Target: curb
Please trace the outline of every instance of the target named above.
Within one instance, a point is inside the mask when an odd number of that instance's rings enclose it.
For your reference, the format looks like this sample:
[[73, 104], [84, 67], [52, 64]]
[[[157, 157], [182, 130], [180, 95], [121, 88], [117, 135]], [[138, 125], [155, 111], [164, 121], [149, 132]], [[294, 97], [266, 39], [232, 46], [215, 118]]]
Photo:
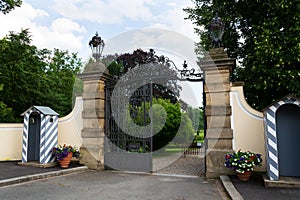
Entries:
[[200, 178], [200, 176], [188, 175], [173, 174], [169, 174], [157, 173], [152, 173], [152, 175], [157, 176], [173, 177], [184, 178]]
[[170, 177], [187, 178], [199, 178], [202, 176], [188, 175], [172, 174], [167, 174], [152, 172], [142, 172], [126, 171], [116, 171], [113, 170], [109, 172], [118, 173], [132, 174], [143, 175], [159, 176]]
[[67, 169], [56, 171], [43, 173], [31, 175], [22, 176], [3, 180], [0, 181], [0, 187], [26, 182], [35, 180], [47, 178], [64, 175], [73, 173], [78, 172], [87, 171], [89, 167], [85, 166], [81, 166], [83, 167], [79, 167]]
[[232, 183], [229, 177], [227, 176], [220, 176], [220, 179], [225, 189], [229, 195], [231, 199], [238, 200], [244, 200], [244, 199], [241, 194], [240, 194]]

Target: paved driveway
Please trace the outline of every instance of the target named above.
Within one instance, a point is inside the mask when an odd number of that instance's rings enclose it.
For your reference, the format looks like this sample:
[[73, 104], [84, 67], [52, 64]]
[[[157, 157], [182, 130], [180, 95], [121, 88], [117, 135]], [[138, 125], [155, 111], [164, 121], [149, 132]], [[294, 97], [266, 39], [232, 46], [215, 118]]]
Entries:
[[46, 179], [30, 182], [12, 186], [8, 186], [0, 188], [0, 195], [1, 199], [22, 199], [26, 200], [39, 199], [84, 199], [88, 200], [93, 199], [102, 200], [109, 200], [113, 199], [120, 200], [150, 199], [157, 200], [188, 200], [207, 199], [211, 200], [216, 199], [221, 199], [215, 183], [215, 181], [205, 181], [203, 177], [195, 178], [172, 177], [138, 174], [131, 174], [107, 171], [103, 172], [88, 170], [90, 171]]

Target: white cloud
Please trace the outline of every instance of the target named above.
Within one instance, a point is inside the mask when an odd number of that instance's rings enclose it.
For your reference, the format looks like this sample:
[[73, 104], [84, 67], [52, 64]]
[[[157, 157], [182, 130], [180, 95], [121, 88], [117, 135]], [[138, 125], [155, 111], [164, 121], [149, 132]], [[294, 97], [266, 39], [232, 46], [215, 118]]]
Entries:
[[123, 22], [128, 19], [133, 20], [151, 20], [152, 14], [147, 6], [153, 4], [151, 0], [111, 0], [107, 1], [101, 0], [84, 0], [68, 1], [54, 0], [54, 10], [63, 16], [69, 18], [76, 20], [87, 20], [93, 22], [98, 22], [104, 24], [114, 24]]
[[37, 26], [33, 28], [35, 34], [34, 35], [34, 43], [40, 48], [46, 48], [51, 49], [55, 48], [62, 49], [67, 49], [73, 51], [78, 51], [82, 46], [82, 38], [81, 33], [85, 33], [86, 32], [85, 28], [74, 22], [68, 19], [60, 18], [53, 21], [50, 27], [42, 26]]
[[51, 29], [57, 31], [55, 32], [63, 33], [74, 32], [72, 31], [81, 32], [86, 32], [85, 28], [81, 26], [77, 23], [76, 23], [69, 19], [64, 18], [60, 18], [55, 20], [54, 20], [51, 25]]
[[162, 28], [166, 28], [180, 33], [185, 35], [193, 40], [197, 42], [199, 41], [199, 37], [194, 33], [194, 26], [190, 20], [186, 20], [183, 18], [187, 17], [186, 13], [182, 9], [188, 6], [186, 5], [178, 5], [176, 6], [172, 4], [172, 8], [161, 13], [161, 15], [157, 16], [158, 20], [161, 23], [157, 23], [153, 24], [153, 27]]
[[[23, 29], [29, 28], [30, 33], [32, 36], [32, 44], [36, 45], [39, 49], [44, 48], [51, 49], [55, 48], [64, 49], [68, 49], [72, 51], [78, 51], [78, 49], [82, 47], [82, 38], [81, 34], [86, 32], [85, 28], [77, 23], [69, 19], [63, 18], [59, 18], [51, 21], [49, 14], [45, 11], [40, 9], [35, 9], [29, 4], [23, 2], [22, 6], [11, 12], [5, 15], [0, 13], [0, 19], [1, 29], [0, 36], [1, 38], [8, 34], [10, 31], [19, 32]], [[39, 19], [43, 19], [42, 24], [38, 23]], [[50, 21], [49, 27], [44, 21]]]
[[138, 29], [122, 33], [106, 41], [106, 47], [103, 53], [105, 54], [109, 54], [129, 52], [135, 49], [140, 48], [145, 49], [149, 48], [153, 48], [157, 50], [164, 51], [170, 55], [172, 54], [177, 56], [181, 58], [181, 60], [185, 59], [193, 65], [196, 65], [196, 57], [194, 51], [194, 42], [189, 38], [177, 32], [163, 29], [153, 28], [144, 28], [142, 29]]
[[[147, 26], [136, 25], [139, 27], [133, 27], [131, 26], [126, 28], [126, 30], [133, 30], [137, 28], [142, 28], [149, 27], [165, 29], [171, 30], [185, 35], [186, 36], [197, 42], [199, 41], [199, 36], [197, 36], [194, 32], [194, 27], [195, 27], [190, 20], [186, 20], [183, 18], [187, 17], [187, 15], [183, 10], [183, 8], [185, 8], [189, 6], [193, 7], [192, 3], [189, 3], [188, 0], [183, 1], [181, 0], [175, 0], [171, 2], [166, 2], [165, 4], [161, 3], [157, 3], [156, 7], [151, 8], [153, 9], [157, 9], [154, 11], [158, 14], [154, 16], [153, 16], [149, 22]], [[146, 23], [142, 23], [140, 24], [144, 24]]]
[[1, 28], [0, 37], [7, 35], [9, 31], [19, 32], [22, 28], [24, 29], [32, 27], [34, 25], [33, 20], [42, 17], [47, 17], [49, 16], [47, 12], [43, 10], [38, 9], [34, 9], [30, 4], [24, 3], [23, 3], [21, 8], [17, 8], [13, 11], [5, 15], [1, 13], [0, 16], [0, 20]]

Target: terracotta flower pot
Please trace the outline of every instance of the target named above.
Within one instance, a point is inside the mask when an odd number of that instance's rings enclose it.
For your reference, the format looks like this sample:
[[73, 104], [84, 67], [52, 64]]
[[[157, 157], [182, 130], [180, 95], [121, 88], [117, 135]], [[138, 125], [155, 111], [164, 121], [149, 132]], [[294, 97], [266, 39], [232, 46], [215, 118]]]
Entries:
[[71, 161], [71, 159], [73, 155], [73, 154], [74, 153], [70, 152], [67, 157], [63, 158], [62, 160], [58, 160], [58, 161], [60, 164], [61, 168], [68, 168]]
[[245, 173], [241, 173], [237, 172], [236, 173], [239, 179], [243, 181], [249, 181], [250, 177], [252, 173], [252, 171], [246, 171]]

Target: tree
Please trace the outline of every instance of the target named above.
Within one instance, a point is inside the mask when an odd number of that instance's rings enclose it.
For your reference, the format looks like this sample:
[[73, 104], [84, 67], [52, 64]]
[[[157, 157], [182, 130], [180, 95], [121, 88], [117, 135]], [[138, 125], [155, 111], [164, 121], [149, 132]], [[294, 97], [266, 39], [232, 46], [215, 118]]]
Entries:
[[[164, 65], [166, 70], [166, 74], [171, 74], [169, 79], [165, 78], [161, 78], [160, 81], [164, 80], [164, 83], [158, 84], [154, 83], [152, 84], [153, 92], [153, 96], [157, 98], [161, 98], [168, 99], [173, 103], [175, 103], [179, 101], [181, 86], [178, 85], [175, 77], [177, 72], [169, 66], [167, 62], [166, 63], [167, 59], [164, 55], [160, 56], [155, 55], [155, 51], [151, 48], [149, 52], [146, 52], [141, 49], [137, 49], [132, 53], [127, 53], [120, 55], [114, 55], [106, 56], [103, 60], [104, 64], [105, 63], [110, 74], [114, 76], [118, 79], [129, 71], [140, 65], [145, 65], [150, 63], [154, 63], [158, 66], [159, 65]], [[148, 71], [151, 71], [150, 67]], [[173, 80], [172, 78], [173, 75]]]
[[[179, 103], [172, 103], [167, 99], [157, 98], [153, 98], [152, 105], [152, 122], [149, 117], [145, 117], [144, 108], [144, 104], [134, 109], [134, 115], [131, 114], [130, 116], [135, 124], [142, 126], [148, 125], [151, 121], [153, 128], [153, 150], [155, 151], [160, 149], [172, 142], [179, 145], [187, 144], [189, 145], [193, 140], [194, 135], [195, 131], [193, 127], [192, 121], [189, 117], [188, 113], [181, 111]], [[145, 108], [149, 114], [150, 103], [146, 102]]]
[[189, 118], [188, 113], [184, 112], [182, 112], [181, 115], [181, 125], [179, 128], [177, 134], [176, 132], [176, 137], [172, 140], [176, 145], [185, 147], [190, 146], [190, 145], [193, 141], [195, 133], [195, 129], [194, 129], [192, 120]]
[[9, 13], [12, 10], [16, 7], [20, 7], [22, 3], [22, 0], [0, 0], [0, 11], [5, 14]]
[[225, 31], [223, 39], [223, 44], [230, 56], [239, 60], [241, 64], [237, 67], [236, 74], [236, 80], [245, 82], [245, 95], [247, 100], [250, 105], [257, 109], [262, 109], [276, 100], [290, 93], [300, 97], [300, 86], [299, 82], [300, 76], [300, 40], [299, 36], [300, 28], [300, 0], [291, 1], [283, 0], [258, 0], [254, 1], [250, 0], [212, 0], [193, 0], [195, 7], [183, 9], [188, 15], [187, 19], [192, 20], [197, 26], [196, 31], [201, 37], [201, 41], [198, 45], [204, 47], [207, 51], [210, 46], [210, 40], [208, 36], [208, 25], [216, 13], [222, 18], [225, 24]]
[[0, 99], [5, 104], [12, 109], [13, 115], [16, 119], [25, 109], [34, 104], [40, 104], [40, 99], [42, 92], [42, 86], [46, 84], [42, 83], [44, 79], [40, 76], [44, 69], [45, 71], [45, 66], [38, 57], [38, 51], [36, 47], [30, 45], [31, 39], [28, 30], [22, 30], [18, 35], [12, 32], [6, 37], [0, 40], [0, 63], [1, 67], [0, 72], [0, 84], [3, 84], [3, 89], [0, 93], [1, 94]]
[[26, 109], [33, 105], [42, 105], [49, 106], [63, 116], [69, 113], [72, 108], [72, 90], [75, 79], [75, 76], [79, 69], [81, 63], [76, 54], [70, 54], [66, 51], [62, 51], [55, 49], [54, 52], [46, 49], [40, 50], [36, 47], [30, 44], [32, 39], [27, 28], [19, 33], [10, 32], [9, 35], [0, 40], [0, 83], [3, 87], [0, 93], [0, 102], [6, 105], [2, 107], [3, 109], [7, 107], [13, 113], [14, 121], [9, 122], [21, 122], [20, 114]]
[[[0, 101], [0, 122], [4, 122], [3, 123], [14, 121], [14, 118], [12, 113], [12, 109], [7, 107], [7, 105], [2, 102], [4, 101]], [[0, 85], [0, 92], [3, 88], [3, 85]]]
[[113, 54], [115, 55], [108, 55], [104, 56], [102, 60], [101, 61], [107, 68], [110, 74], [116, 77], [120, 76], [120, 74], [124, 71], [123, 66], [122, 64], [117, 62], [117, 60], [119, 56], [118, 54]]
[[72, 103], [73, 87], [76, 79], [76, 75], [79, 71], [79, 67], [81, 66], [81, 60], [77, 58], [77, 54], [73, 53], [69, 53], [68, 51], [63, 51], [55, 48], [52, 54], [47, 54], [52, 58], [47, 61], [46, 79], [48, 83], [47, 88], [48, 86], [48, 92], [43, 103], [53, 108], [57, 112], [63, 116], [68, 114], [72, 109]]
[[[180, 100], [179, 97], [181, 88], [177, 83], [177, 71], [171, 68], [171, 67], [167, 57], [154, 55], [156, 54], [152, 48], [149, 52], [146, 52], [141, 49], [137, 49], [132, 53], [127, 53], [120, 55], [114, 55], [106, 56], [101, 60], [107, 67], [110, 74], [114, 76], [117, 81], [124, 75], [124, 79], [134, 82], [134, 76], [130, 76], [133, 74], [139, 75], [140, 72], [145, 78], [148, 78], [156, 72], [160, 84], [155, 83], [155, 77], [153, 83], [147, 83], [138, 88], [136, 91], [142, 91], [142, 88], [151, 88], [152, 92], [151, 93], [153, 98], [152, 103], [152, 111], [153, 117], [151, 118], [145, 113], [149, 113], [150, 106], [151, 102], [150, 98], [132, 96], [130, 97], [128, 110], [127, 125], [130, 130], [125, 130], [127, 132], [139, 134], [139, 131], [133, 130], [137, 127], [128, 125], [133, 121], [136, 125], [143, 126], [148, 125], [150, 122], [153, 126], [153, 149], [154, 151], [164, 147], [171, 142], [179, 144], [186, 144], [193, 141], [195, 131], [193, 127], [193, 124], [187, 113], [183, 112], [187, 110], [187, 104]], [[139, 71], [139, 66], [143, 69]], [[138, 76], [138, 80], [142, 79]], [[164, 124], [164, 119], [166, 119]]]
[[194, 130], [198, 131], [197, 132], [197, 134], [200, 130], [204, 130], [204, 113], [202, 108], [194, 108], [190, 106], [188, 108], [188, 117], [191, 119]]

